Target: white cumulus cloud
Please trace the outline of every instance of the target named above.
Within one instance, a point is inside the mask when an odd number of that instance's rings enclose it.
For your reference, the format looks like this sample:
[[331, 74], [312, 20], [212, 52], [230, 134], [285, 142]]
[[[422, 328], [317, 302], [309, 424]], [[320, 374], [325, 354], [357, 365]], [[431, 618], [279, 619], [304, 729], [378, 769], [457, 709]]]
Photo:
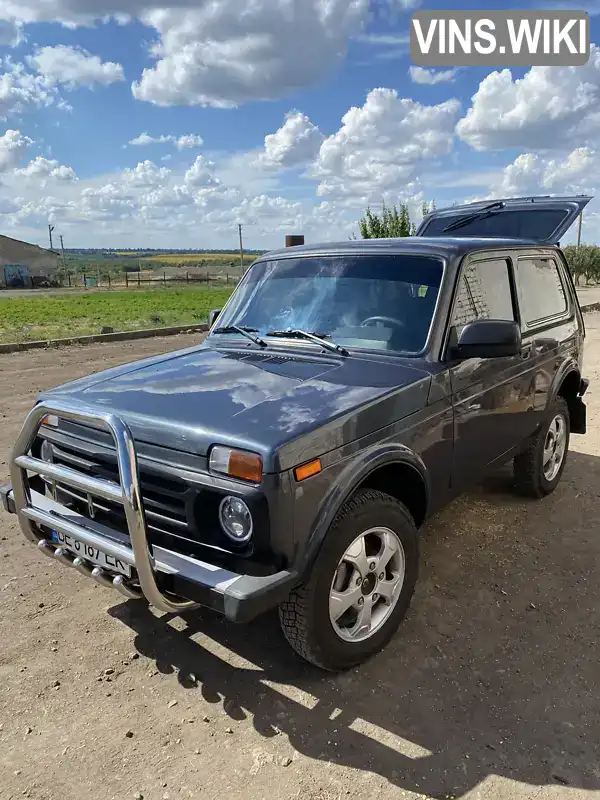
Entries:
[[321, 147], [313, 174], [322, 180], [317, 192], [321, 196], [353, 197], [367, 199], [371, 197], [380, 198], [389, 190], [406, 188], [406, 184], [416, 177], [420, 165], [452, 152], [454, 137], [454, 128], [461, 104], [455, 99], [436, 105], [424, 105], [410, 99], [399, 97], [396, 90], [381, 88], [370, 92], [363, 107], [352, 107], [344, 116], [339, 131], [325, 140]]
[[15, 174], [27, 178], [35, 179], [40, 181], [48, 178], [63, 181], [73, 181], [77, 180], [77, 176], [72, 167], [63, 165], [56, 160], [38, 156], [23, 168], [15, 170]]
[[453, 82], [458, 72], [458, 69], [438, 70], [438, 71], [413, 65], [409, 69], [410, 76], [413, 82], [419, 84], [433, 85], [446, 82]]
[[291, 92], [317, 84], [343, 61], [350, 41], [358, 37], [371, 19], [379, 19], [387, 23], [406, 18], [406, 11], [419, 5], [418, 0], [255, 0], [243, 3], [237, 0], [83, 0], [0, 0], [0, 18], [17, 25], [38, 22], [58, 22], [69, 27], [91, 26], [113, 18], [121, 25], [137, 19], [156, 35], [149, 51], [156, 62], [145, 69], [132, 84], [133, 95], [141, 100], [164, 106], [187, 105], [233, 107], [249, 101], [281, 98]]
[[151, 136], [145, 132], [129, 141], [128, 144], [132, 146], [148, 146], [154, 144], [160, 144], [174, 141], [171, 135], [161, 135], [157, 137]]
[[27, 111], [57, 105], [63, 105], [56, 89], [44, 76], [30, 74], [23, 64], [13, 62], [5, 58], [5, 72], [0, 73], [0, 119], [6, 119], [11, 116], [23, 113]]
[[341, 62], [350, 38], [359, 31], [368, 14], [369, 0], [305, 0], [294, 2], [287, 0], [255, 0], [244, 5], [242, 14], [239, 0], [221, 0], [217, 3], [200, 0], [191, 8], [150, 8], [140, 15], [145, 24], [156, 29], [160, 37], [153, 49], [157, 64], [144, 70], [140, 80], [133, 84], [134, 97], [160, 105], [188, 105], [233, 107], [250, 100], [279, 98], [291, 91], [315, 84]]
[[593, 46], [587, 65], [576, 67], [532, 67], [523, 78], [514, 80], [509, 69], [490, 73], [480, 84], [466, 115], [457, 125], [457, 133], [461, 139], [476, 149], [482, 151], [517, 147], [525, 149], [563, 148], [575, 145], [595, 144], [600, 134], [600, 48]]
[[9, 129], [3, 136], [0, 136], [0, 171], [3, 172], [13, 168], [18, 165], [30, 146], [33, 145], [33, 141], [18, 130]]
[[201, 136], [194, 134], [188, 134], [179, 136], [171, 135], [162, 135], [154, 137], [144, 132], [127, 143], [132, 146], [146, 146], [156, 144], [172, 143], [180, 150], [199, 148], [203, 145], [203, 140]]
[[550, 158], [534, 153], [523, 153], [503, 169], [501, 180], [492, 187], [491, 196], [516, 196], [535, 194], [583, 193], [591, 190], [600, 177], [600, 154], [590, 147], [581, 147], [574, 150], [564, 157], [558, 158]]
[[175, 138], [175, 143], [176, 147], [180, 150], [191, 149], [197, 149], [203, 145], [203, 140], [201, 136], [193, 134], [189, 134], [187, 135], [183, 135]]
[[184, 182], [187, 186], [198, 187], [203, 187], [216, 186], [219, 182], [214, 174], [215, 170], [215, 163], [200, 154], [196, 159], [190, 168], [186, 172], [184, 178]]
[[123, 182], [128, 186], [133, 187], [155, 187], [160, 186], [166, 183], [171, 175], [171, 171], [165, 167], [157, 167], [151, 160], [146, 160], [137, 164], [135, 168], [127, 168], [123, 171], [122, 178]]
[[264, 150], [258, 157], [258, 163], [266, 166], [289, 167], [295, 167], [309, 164], [315, 159], [325, 138], [317, 126], [312, 123], [309, 117], [299, 111], [290, 111], [286, 117], [284, 124], [274, 133], [266, 136]]
[[50, 82], [57, 84], [63, 84], [69, 88], [73, 88], [77, 86], [107, 85], [125, 80], [123, 68], [120, 64], [113, 62], [103, 62], [99, 56], [91, 54], [84, 49], [63, 45], [41, 47], [28, 59], [32, 66], [45, 78]]
[[115, 183], [110, 183], [100, 187], [87, 187], [82, 191], [78, 202], [72, 205], [74, 219], [103, 220], [131, 219], [137, 208], [137, 204], [134, 196], [128, 193], [124, 187]]

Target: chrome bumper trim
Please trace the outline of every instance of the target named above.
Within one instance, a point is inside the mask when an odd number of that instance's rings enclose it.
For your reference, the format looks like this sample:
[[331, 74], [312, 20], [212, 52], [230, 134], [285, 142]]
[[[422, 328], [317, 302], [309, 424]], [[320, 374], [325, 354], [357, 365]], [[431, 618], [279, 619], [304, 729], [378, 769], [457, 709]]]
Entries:
[[103, 499], [118, 503], [123, 503], [123, 493], [121, 487], [116, 483], [100, 479], [91, 478], [68, 467], [47, 462], [25, 455], [14, 458], [17, 467], [38, 474], [50, 481], [58, 481], [83, 492], [92, 494]]
[[[27, 416], [14, 448], [10, 464], [13, 498], [21, 529], [28, 540], [36, 544], [41, 540], [33, 522], [70, 533], [83, 541], [100, 548], [125, 561], [135, 568], [142, 592], [150, 604], [163, 612], [176, 613], [198, 606], [195, 602], [175, 600], [163, 594], [157, 585], [154, 556], [149, 549], [146, 523], [140, 488], [137, 459], [133, 438], [127, 425], [114, 414], [71, 402], [46, 401], [35, 406]], [[105, 480], [89, 478], [69, 468], [41, 461], [28, 455], [44, 418], [49, 415], [78, 423], [96, 425], [111, 433], [115, 445], [121, 486]], [[91, 530], [90, 521], [83, 517], [84, 525], [71, 522], [61, 514], [49, 514], [33, 504], [27, 472], [38, 474], [123, 505], [127, 522], [131, 548], [118, 544], [113, 536], [103, 537]], [[95, 569], [91, 576], [103, 583], [104, 574], [94, 575]]]
[[135, 560], [133, 552], [130, 548], [99, 535], [88, 529], [46, 511], [33, 507], [28, 507], [22, 510], [23, 516], [32, 521], [64, 534], [74, 536], [93, 547], [98, 548], [135, 568]]

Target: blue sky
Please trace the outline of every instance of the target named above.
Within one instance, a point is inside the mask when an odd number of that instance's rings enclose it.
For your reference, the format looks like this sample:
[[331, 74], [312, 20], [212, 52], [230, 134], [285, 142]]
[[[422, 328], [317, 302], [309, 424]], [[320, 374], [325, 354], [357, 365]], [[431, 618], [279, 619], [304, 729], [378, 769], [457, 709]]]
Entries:
[[[495, 195], [596, 191], [600, 169], [600, 51], [594, 49], [587, 65], [577, 68], [415, 70], [409, 58], [407, 38], [411, 12], [417, 8], [455, 8], [456, 3], [395, 0], [211, 0], [0, 0], [0, 182], [0, 231], [45, 245], [49, 221], [72, 247], [235, 247], [238, 221], [245, 224], [248, 247], [267, 248], [280, 245], [286, 233], [305, 233], [307, 240], [348, 238], [367, 204], [405, 201], [417, 215], [423, 200], [443, 204]], [[600, 38], [600, 0], [571, 4], [592, 14], [592, 42]], [[600, 238], [600, 216], [593, 202], [585, 222], [586, 240]], [[523, 3], [498, 3], [494, 7], [523, 8]], [[461, 8], [479, 8], [483, 4], [462, 2]]]

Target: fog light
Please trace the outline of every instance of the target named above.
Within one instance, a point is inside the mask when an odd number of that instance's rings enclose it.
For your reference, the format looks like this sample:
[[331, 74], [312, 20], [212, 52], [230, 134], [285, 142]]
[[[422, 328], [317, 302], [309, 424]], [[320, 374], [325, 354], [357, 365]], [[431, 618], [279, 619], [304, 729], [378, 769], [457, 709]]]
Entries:
[[245, 502], [239, 498], [228, 496], [222, 500], [219, 510], [219, 522], [225, 534], [237, 543], [245, 543], [251, 538], [253, 530], [253, 523], [251, 513]]

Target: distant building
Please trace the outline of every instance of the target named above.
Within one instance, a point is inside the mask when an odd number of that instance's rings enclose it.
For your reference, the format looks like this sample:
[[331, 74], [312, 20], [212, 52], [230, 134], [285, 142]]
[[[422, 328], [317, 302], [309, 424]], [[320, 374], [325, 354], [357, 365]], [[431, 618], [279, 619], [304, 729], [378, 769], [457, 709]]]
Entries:
[[29, 288], [54, 279], [59, 266], [60, 255], [56, 252], [42, 248], [38, 246], [0, 235], [0, 288]]

